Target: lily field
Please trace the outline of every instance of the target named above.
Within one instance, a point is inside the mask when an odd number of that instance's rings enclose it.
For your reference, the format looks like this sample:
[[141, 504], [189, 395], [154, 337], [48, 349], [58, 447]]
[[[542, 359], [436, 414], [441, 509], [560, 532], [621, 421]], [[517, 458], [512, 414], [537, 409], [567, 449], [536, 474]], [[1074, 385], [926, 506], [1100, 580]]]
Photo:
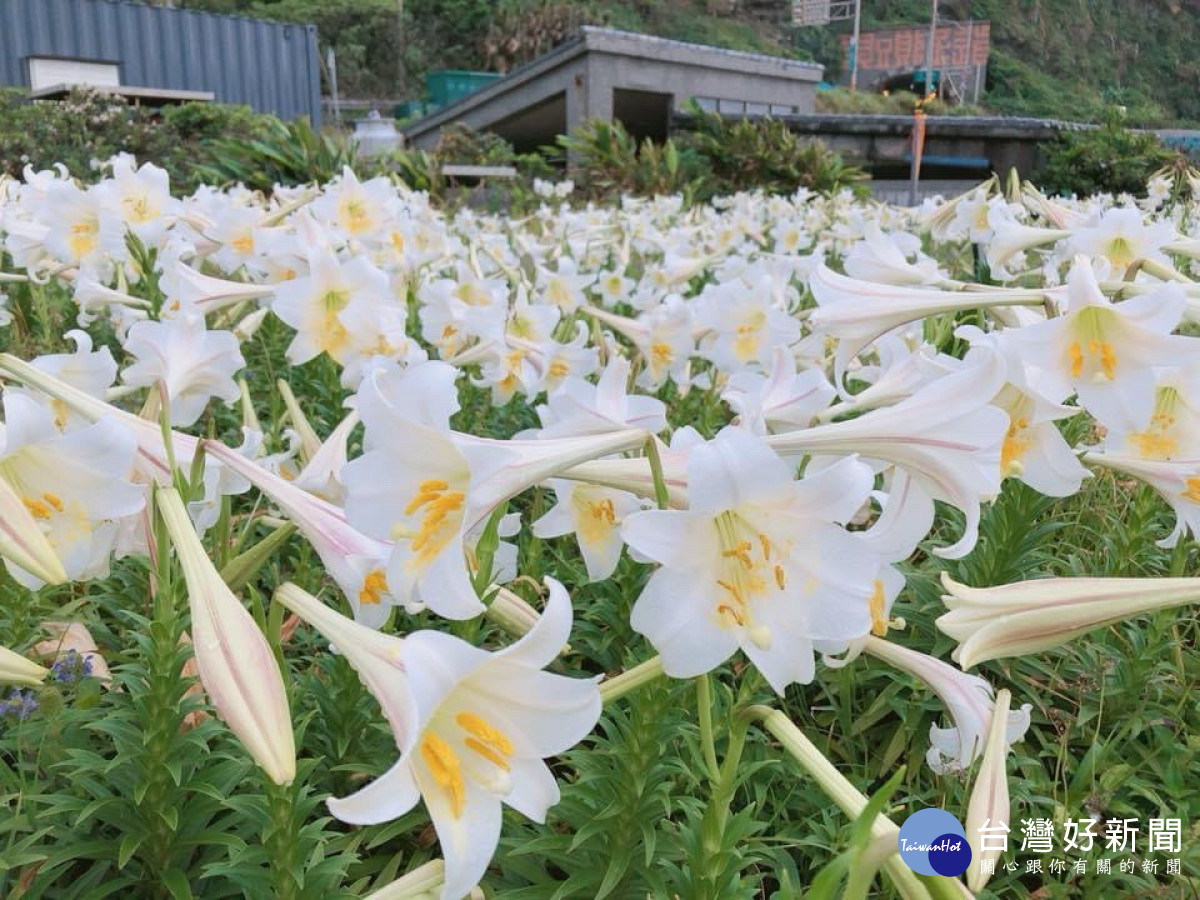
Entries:
[[[699, 205], [668, 196], [574, 203], [570, 183], [538, 183], [541, 208], [520, 218], [437, 203], [386, 177], [259, 193], [216, 184], [178, 197], [164, 171], [122, 155], [84, 183], [62, 168], [0, 181], [0, 876], [0, 898], [499, 898], [525, 900], [1198, 897], [1200, 892], [1200, 664], [1196, 607], [1200, 600], [1200, 172], [1164, 169], [1139, 197], [1050, 198], [1015, 177], [906, 209], [844, 193], [739, 194]], [[957, 817], [971, 852], [962, 876], [921, 873], [898, 851], [906, 818], [930, 806]]]

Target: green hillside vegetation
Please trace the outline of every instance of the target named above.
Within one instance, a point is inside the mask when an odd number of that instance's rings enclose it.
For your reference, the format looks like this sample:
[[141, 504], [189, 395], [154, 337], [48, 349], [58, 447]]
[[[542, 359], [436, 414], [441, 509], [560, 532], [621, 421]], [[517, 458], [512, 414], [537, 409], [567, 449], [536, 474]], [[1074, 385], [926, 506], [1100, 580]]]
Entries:
[[[584, 24], [598, 24], [738, 49], [812, 59], [825, 63], [830, 77], [836, 77], [844, 67], [837, 31], [846, 27], [795, 29], [786, 23], [790, 3], [777, 0], [348, 0], [177, 0], [177, 6], [317, 23], [322, 39], [337, 48], [341, 92], [354, 97], [407, 98], [419, 96], [426, 71], [443, 68], [507, 70], [549, 49]], [[993, 42], [985, 108], [1004, 113], [1098, 120], [1114, 105], [1126, 106], [1128, 123], [1151, 125], [1200, 122], [1200, 63], [1193, 49], [1200, 43], [1200, 2], [1187, 0], [941, 0], [944, 19], [991, 19]], [[930, 0], [865, 0], [864, 27], [928, 21]]]

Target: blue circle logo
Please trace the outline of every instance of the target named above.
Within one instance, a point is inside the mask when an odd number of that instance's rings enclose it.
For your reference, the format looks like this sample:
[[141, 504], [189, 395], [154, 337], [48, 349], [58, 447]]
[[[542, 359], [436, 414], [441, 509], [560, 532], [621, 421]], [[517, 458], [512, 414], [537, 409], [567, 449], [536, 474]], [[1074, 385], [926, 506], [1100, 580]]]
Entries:
[[898, 843], [900, 856], [910, 869], [923, 875], [955, 877], [965, 872], [971, 863], [972, 852], [963, 827], [951, 813], [935, 808], [926, 808], [918, 811], [907, 818], [900, 829]]

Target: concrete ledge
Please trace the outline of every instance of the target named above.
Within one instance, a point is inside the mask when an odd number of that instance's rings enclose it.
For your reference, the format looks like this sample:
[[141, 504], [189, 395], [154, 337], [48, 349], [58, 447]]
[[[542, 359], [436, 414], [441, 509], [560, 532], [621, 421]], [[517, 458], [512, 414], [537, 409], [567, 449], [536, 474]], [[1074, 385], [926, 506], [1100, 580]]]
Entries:
[[[1015, 138], [1029, 140], [1049, 140], [1064, 131], [1092, 129], [1095, 125], [1057, 120], [1000, 116], [929, 116], [926, 120], [926, 135], [949, 138], [962, 137]], [[913, 117], [905, 115], [831, 114], [778, 115], [792, 130], [801, 133], [820, 135], [832, 134], [910, 136], [913, 126]], [[678, 125], [683, 128], [689, 127], [690, 116], [685, 114], [677, 117]]]
[[207, 91], [178, 90], [119, 85], [56, 84], [30, 91], [29, 95], [30, 99], [60, 99], [66, 96], [72, 91], [82, 89], [99, 94], [120, 96], [135, 102], [143, 102], [149, 105], [190, 102], [211, 102], [215, 100], [215, 93]]
[[496, 166], [453, 164], [442, 165], [440, 170], [442, 175], [452, 178], [475, 178], [479, 179], [490, 178], [511, 179], [516, 177], [517, 171], [515, 167], [509, 166]]

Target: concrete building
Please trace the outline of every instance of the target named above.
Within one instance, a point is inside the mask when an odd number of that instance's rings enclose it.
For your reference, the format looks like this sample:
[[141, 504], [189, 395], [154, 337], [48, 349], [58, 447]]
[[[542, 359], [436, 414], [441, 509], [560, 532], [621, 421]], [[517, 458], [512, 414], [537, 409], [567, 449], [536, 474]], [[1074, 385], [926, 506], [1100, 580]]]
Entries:
[[320, 124], [321, 92], [316, 27], [103, 0], [0, 0], [0, 86], [25, 87], [36, 97], [57, 97], [72, 85], [87, 85], [146, 104], [199, 100], [248, 105], [258, 111], [288, 119], [307, 115], [315, 126]]
[[521, 150], [537, 149], [588, 120], [620, 121], [636, 137], [666, 138], [672, 118], [692, 98], [706, 108], [733, 115], [789, 115], [813, 112], [815, 91], [824, 71], [820, 64], [728, 50], [585, 25], [578, 36], [487, 87], [407, 127], [404, 132], [410, 144], [427, 149], [436, 145], [442, 128], [454, 122], [499, 134]]

